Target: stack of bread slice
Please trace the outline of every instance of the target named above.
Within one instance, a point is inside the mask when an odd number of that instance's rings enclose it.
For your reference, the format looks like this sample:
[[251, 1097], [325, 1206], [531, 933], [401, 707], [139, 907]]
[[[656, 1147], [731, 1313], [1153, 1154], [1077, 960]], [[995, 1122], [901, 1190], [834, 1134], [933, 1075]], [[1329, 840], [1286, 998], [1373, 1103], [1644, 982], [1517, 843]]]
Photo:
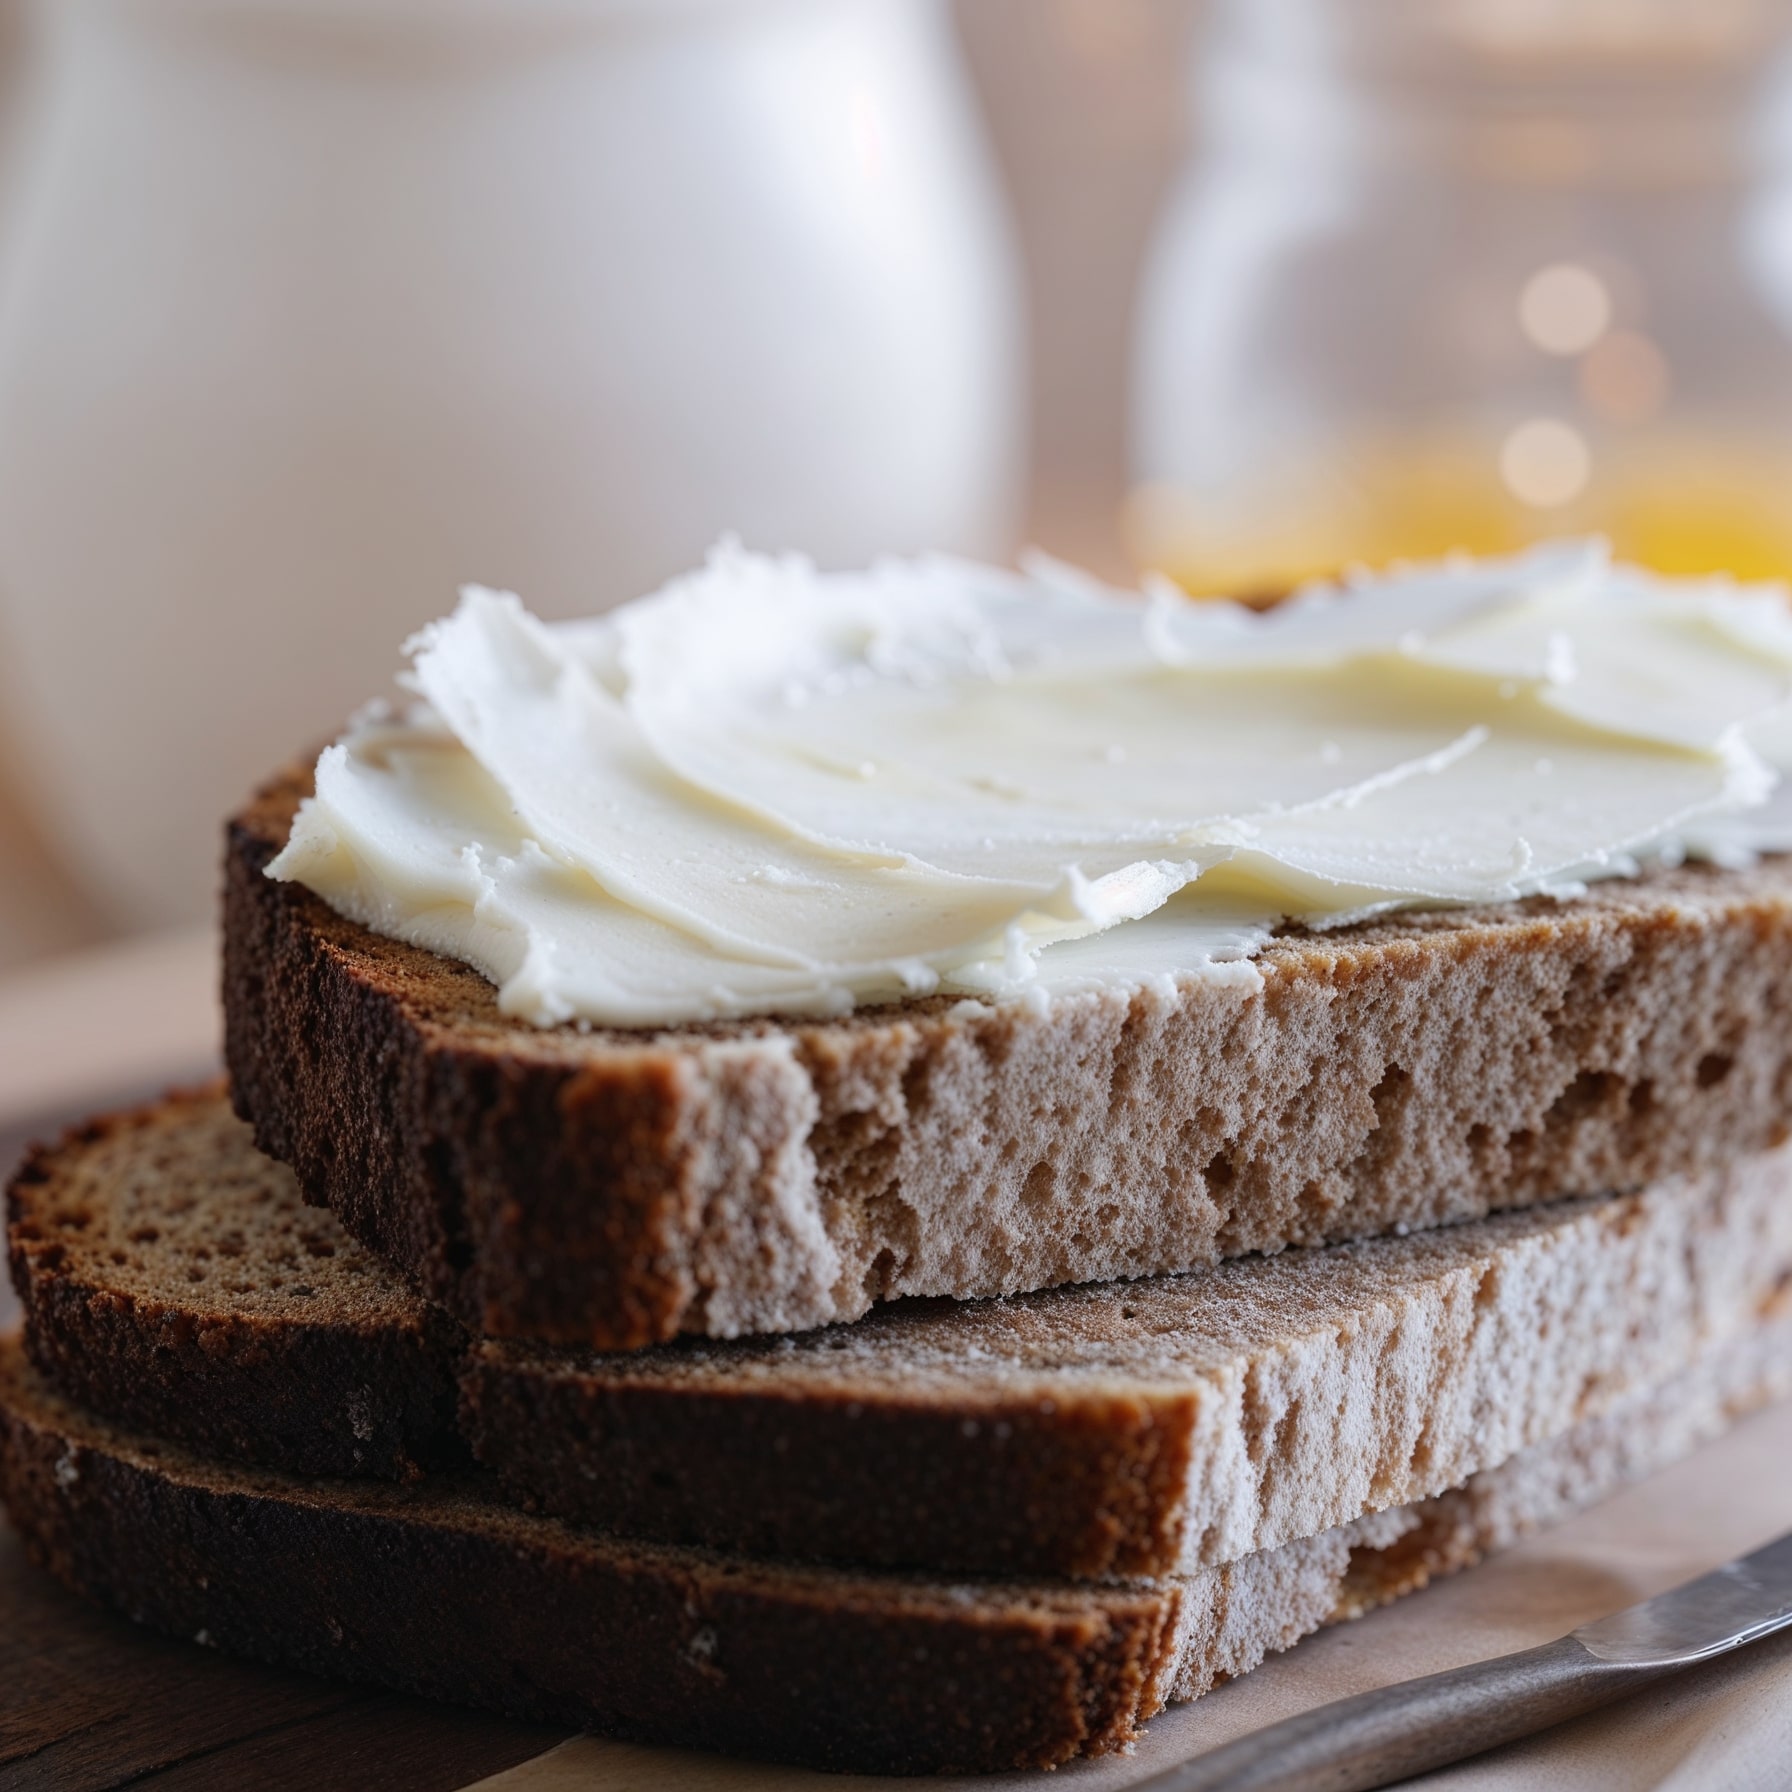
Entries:
[[0, 1359], [0, 1493], [37, 1556], [65, 1582], [155, 1627], [235, 1652], [619, 1735], [874, 1772], [1045, 1766], [1125, 1746], [1144, 1719], [1681, 1455], [1792, 1382], [1792, 863], [1668, 870], [1572, 896], [1281, 935], [1260, 957], [1260, 990], [1196, 981], [995, 1007], [929, 999], [813, 1023], [736, 1022], [639, 1034], [513, 1024], [477, 973], [348, 922], [300, 886], [264, 878], [307, 785], [295, 774], [265, 790], [231, 828], [225, 924], [228, 1085], [97, 1121], [31, 1157], [9, 1191], [9, 1254], [26, 1326]]

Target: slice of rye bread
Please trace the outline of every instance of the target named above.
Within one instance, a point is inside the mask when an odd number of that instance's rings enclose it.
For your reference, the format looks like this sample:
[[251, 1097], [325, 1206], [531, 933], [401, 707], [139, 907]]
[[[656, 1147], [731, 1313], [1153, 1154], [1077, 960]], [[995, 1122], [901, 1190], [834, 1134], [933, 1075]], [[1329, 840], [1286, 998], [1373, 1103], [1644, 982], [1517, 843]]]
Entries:
[[1792, 1110], [1792, 859], [1734, 872], [1693, 867], [1597, 886], [1585, 897], [1411, 915], [1316, 936], [1290, 930], [1262, 954], [1260, 993], [1200, 981], [992, 1008], [935, 998], [809, 1023], [746, 1022], [654, 1032], [542, 1030], [505, 1018], [477, 972], [347, 922], [305, 889], [263, 877], [310, 779], [294, 771], [265, 789], [229, 826], [225, 913], [226, 1048], [237, 1104], [264, 1149], [295, 1166], [309, 1199], [332, 1206], [352, 1232], [481, 1333], [621, 1350], [688, 1332], [722, 1336], [817, 1327], [902, 1295], [972, 1297], [1185, 1269], [1233, 1255], [1395, 1231], [1700, 1170], [1783, 1139]]
[[455, 1367], [464, 1338], [451, 1319], [413, 1294], [329, 1216], [305, 1205], [293, 1180], [254, 1152], [220, 1085], [93, 1122], [28, 1155], [7, 1193], [8, 1256], [36, 1362], [72, 1398], [208, 1452], [320, 1474], [414, 1475], [423, 1464], [466, 1459], [455, 1425]]
[[153, 1627], [241, 1654], [617, 1735], [864, 1771], [992, 1770], [1053, 1764], [1122, 1747], [1163, 1704], [1198, 1696], [1322, 1625], [1383, 1603], [1680, 1455], [1792, 1380], [1792, 1336], [1783, 1320], [1715, 1352], [1693, 1370], [1440, 1496], [1218, 1568], [1157, 1582], [956, 1581], [798, 1566], [616, 1539], [502, 1506], [475, 1472], [417, 1484], [310, 1480], [224, 1466], [89, 1417], [50, 1392], [15, 1344], [0, 1346], [0, 1495], [36, 1557], [66, 1584]]
[[1225, 1563], [1442, 1490], [1678, 1371], [1704, 1350], [1792, 1307], [1792, 1149], [1619, 1197], [1576, 1199], [1430, 1232], [1235, 1261], [1173, 1277], [1057, 1290], [982, 1303], [900, 1303], [850, 1325], [779, 1340], [703, 1341], [608, 1357], [504, 1341], [477, 1341], [462, 1368], [462, 1422], [474, 1449], [525, 1500], [561, 1515], [627, 1532], [783, 1556], [1069, 1576], [1156, 1575]]
[[[486, 1341], [460, 1363], [464, 1424], [476, 1449], [526, 1502], [623, 1533], [779, 1556], [1077, 1578], [1155, 1575], [1216, 1565], [1439, 1492], [1651, 1384], [1792, 1305], [1792, 1148], [1628, 1196], [1553, 1204], [1425, 1234], [1238, 1261], [1181, 1276], [968, 1304], [903, 1302], [850, 1326], [782, 1341], [683, 1342], [618, 1357]], [[217, 1091], [88, 1128], [36, 1158], [14, 1191], [11, 1248], [35, 1361], [67, 1394], [115, 1421], [198, 1444], [210, 1453], [315, 1471], [325, 1446], [350, 1470], [341, 1388], [403, 1439], [406, 1414], [384, 1365], [414, 1345], [416, 1303], [324, 1214], [302, 1208], [290, 1170], [260, 1155]], [[296, 1222], [308, 1226], [307, 1300], [286, 1350], [174, 1349], [167, 1338], [229, 1322], [245, 1299], [184, 1277], [212, 1233], [232, 1232], [255, 1263], [276, 1259]], [[138, 1267], [114, 1265], [107, 1240], [147, 1229], [162, 1234], [163, 1268], [149, 1299]], [[356, 1321], [325, 1336], [340, 1372], [320, 1377], [303, 1313], [322, 1301]], [[456, 1339], [443, 1322], [438, 1374], [451, 1380]]]

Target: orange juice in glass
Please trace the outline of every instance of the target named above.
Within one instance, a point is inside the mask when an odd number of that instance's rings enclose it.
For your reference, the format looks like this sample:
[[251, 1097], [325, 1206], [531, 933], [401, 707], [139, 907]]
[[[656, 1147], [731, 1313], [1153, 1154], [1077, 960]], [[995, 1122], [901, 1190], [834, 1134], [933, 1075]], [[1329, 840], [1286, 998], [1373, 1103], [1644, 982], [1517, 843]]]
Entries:
[[1792, 576], [1792, 6], [1765, 3], [1512, 5], [1509, 0], [1238, 0], [1221, 10], [1197, 71], [1204, 136], [1165, 211], [1144, 286], [1134, 408], [1134, 485], [1125, 522], [1134, 552], [1199, 594], [1262, 594], [1353, 564], [1515, 548], [1544, 537], [1601, 531], [1622, 555], [1670, 572]]

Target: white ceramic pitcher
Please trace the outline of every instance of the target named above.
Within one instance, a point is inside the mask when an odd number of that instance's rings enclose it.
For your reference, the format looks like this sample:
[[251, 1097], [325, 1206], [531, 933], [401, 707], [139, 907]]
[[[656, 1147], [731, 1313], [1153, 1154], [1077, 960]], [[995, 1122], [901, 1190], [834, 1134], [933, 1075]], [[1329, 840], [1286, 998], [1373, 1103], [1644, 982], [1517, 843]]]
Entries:
[[43, 828], [120, 920], [173, 920], [210, 905], [218, 819], [255, 777], [321, 736], [384, 680], [407, 630], [449, 606], [464, 579], [514, 586], [547, 614], [603, 605], [652, 588], [727, 531], [838, 563], [931, 546], [1000, 555], [1011, 547], [1018, 469], [1016, 309], [1007, 239], [938, 0], [43, 0], [50, 56], [0, 293], [0, 679]]

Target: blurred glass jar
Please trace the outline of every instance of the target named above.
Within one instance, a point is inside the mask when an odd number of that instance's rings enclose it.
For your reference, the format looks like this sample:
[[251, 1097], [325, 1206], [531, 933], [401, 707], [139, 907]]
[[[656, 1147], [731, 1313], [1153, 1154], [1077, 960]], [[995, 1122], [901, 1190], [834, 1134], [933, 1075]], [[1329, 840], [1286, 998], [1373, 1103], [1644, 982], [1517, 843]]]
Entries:
[[1775, 0], [1231, 0], [1198, 62], [1196, 112], [1205, 138], [1164, 214], [1145, 285], [1134, 393], [1134, 475], [1127, 525], [1133, 551], [1197, 592], [1265, 593], [1355, 563], [1512, 547], [1553, 534], [1603, 530], [1622, 554], [1670, 571], [1792, 576], [1792, 86], [1783, 57], [1792, 10]]
[[168, 920], [210, 907], [219, 818], [255, 777], [322, 734], [382, 683], [408, 630], [449, 607], [460, 580], [510, 584], [550, 615], [612, 604], [694, 563], [721, 532], [843, 563], [932, 546], [997, 556], [1011, 549], [1019, 473], [1015, 282], [994, 185], [939, 0], [42, 0], [49, 57], [0, 308], [0, 671], [43, 828], [123, 921]]

